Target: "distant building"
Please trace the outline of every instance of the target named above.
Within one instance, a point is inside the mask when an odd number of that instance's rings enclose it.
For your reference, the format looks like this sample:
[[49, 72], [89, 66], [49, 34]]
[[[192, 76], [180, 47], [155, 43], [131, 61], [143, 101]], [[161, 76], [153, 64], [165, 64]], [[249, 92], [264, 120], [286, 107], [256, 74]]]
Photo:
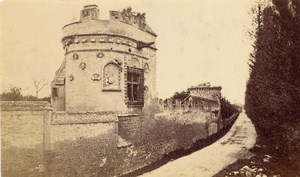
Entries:
[[188, 92], [189, 91], [191, 96], [199, 97], [204, 98], [210, 100], [218, 100], [216, 99], [221, 98], [221, 91], [222, 87], [218, 86], [211, 86], [210, 83], [205, 83], [203, 84], [198, 85], [200, 86], [192, 87], [188, 88]]
[[110, 11], [110, 20], [100, 20], [99, 15], [99, 10], [97, 5], [89, 5], [84, 7], [80, 14], [80, 21], [68, 24], [63, 27], [63, 36], [62, 41], [65, 52], [65, 57], [51, 84], [52, 92], [52, 104], [54, 111], [83, 112], [115, 111], [124, 112], [139, 110], [151, 104], [151, 101], [156, 99], [156, 50], [155, 45], [156, 35], [150, 27], [146, 24], [145, 13], [138, 13], [132, 12], [130, 7], [121, 11]]
[[188, 88], [190, 95], [185, 99], [188, 100], [190, 104], [194, 105], [194, 106], [203, 108], [204, 110], [208, 110], [213, 112], [218, 111], [221, 109], [220, 99], [221, 97], [221, 91], [222, 87], [218, 86], [211, 86], [210, 83], [206, 83], [202, 84], [198, 85], [200, 86], [192, 87]]
[[171, 104], [174, 107], [189, 107], [199, 109], [199, 110], [213, 112], [217, 114], [220, 111], [221, 107], [220, 99], [221, 97], [221, 89], [223, 89], [219, 86], [211, 86], [210, 83], [205, 83], [197, 86], [188, 88], [187, 91], [184, 91], [180, 93], [175, 93], [175, 95], [169, 99], [165, 100], [164, 105], [164, 107], [170, 107]]

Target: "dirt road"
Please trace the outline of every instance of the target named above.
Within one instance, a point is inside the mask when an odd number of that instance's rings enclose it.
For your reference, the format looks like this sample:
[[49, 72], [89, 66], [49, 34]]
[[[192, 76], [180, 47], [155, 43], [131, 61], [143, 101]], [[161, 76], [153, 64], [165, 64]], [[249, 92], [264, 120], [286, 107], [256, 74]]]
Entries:
[[228, 133], [218, 141], [211, 145], [189, 155], [170, 162], [157, 169], [147, 173], [140, 176], [143, 177], [210, 177], [217, 173], [228, 165], [235, 162], [238, 158], [247, 158], [251, 156], [251, 154], [248, 150], [254, 145], [256, 138], [256, 134], [255, 129], [249, 118], [242, 112], [239, 117], [234, 124]]

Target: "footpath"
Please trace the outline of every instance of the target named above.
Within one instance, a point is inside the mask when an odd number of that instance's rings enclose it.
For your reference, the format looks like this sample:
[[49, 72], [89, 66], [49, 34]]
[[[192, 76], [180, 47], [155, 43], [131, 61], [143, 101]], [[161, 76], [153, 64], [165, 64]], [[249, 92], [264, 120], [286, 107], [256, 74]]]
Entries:
[[211, 177], [223, 169], [227, 166], [235, 162], [239, 159], [251, 158], [252, 154], [248, 150], [254, 146], [257, 137], [255, 129], [249, 118], [243, 113], [241, 113], [236, 121], [233, 125], [229, 132], [224, 136], [213, 144], [191, 154], [170, 162], [164, 165], [159, 168], [141, 175], [141, 177], [204, 177]]

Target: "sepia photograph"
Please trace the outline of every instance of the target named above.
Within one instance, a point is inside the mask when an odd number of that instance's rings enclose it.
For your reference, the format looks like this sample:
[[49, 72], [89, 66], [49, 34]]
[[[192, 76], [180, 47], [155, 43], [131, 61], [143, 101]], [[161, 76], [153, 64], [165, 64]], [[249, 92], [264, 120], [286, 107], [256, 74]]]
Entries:
[[300, 0], [113, 0], [1, 0], [0, 5], [0, 84], [1, 150], [1, 177], [232, 177], [300, 177]]

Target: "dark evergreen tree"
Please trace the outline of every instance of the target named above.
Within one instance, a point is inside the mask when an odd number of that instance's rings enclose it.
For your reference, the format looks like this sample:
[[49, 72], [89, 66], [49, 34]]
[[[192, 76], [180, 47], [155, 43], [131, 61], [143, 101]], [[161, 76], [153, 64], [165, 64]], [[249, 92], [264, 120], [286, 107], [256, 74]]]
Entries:
[[220, 97], [221, 109], [221, 114], [224, 120], [225, 119], [231, 117], [232, 115], [239, 112], [238, 106], [230, 103], [226, 98], [222, 97], [221, 99]]
[[[246, 114], [250, 117], [254, 124], [259, 135], [263, 137], [273, 145], [279, 148], [283, 154], [290, 155], [291, 151], [290, 149], [291, 145], [299, 147], [298, 150], [293, 149], [293, 156], [297, 156], [300, 160], [300, 145], [299, 137], [295, 136], [295, 132], [300, 131], [300, 39], [300, 0], [273, 0], [271, 4], [264, 6], [260, 3], [256, 8], [256, 16], [254, 21], [256, 26], [256, 30], [253, 36], [255, 38], [254, 49], [251, 55], [250, 62], [250, 77], [247, 84], [245, 103]], [[298, 161], [299, 167], [300, 165], [300, 161]]]

